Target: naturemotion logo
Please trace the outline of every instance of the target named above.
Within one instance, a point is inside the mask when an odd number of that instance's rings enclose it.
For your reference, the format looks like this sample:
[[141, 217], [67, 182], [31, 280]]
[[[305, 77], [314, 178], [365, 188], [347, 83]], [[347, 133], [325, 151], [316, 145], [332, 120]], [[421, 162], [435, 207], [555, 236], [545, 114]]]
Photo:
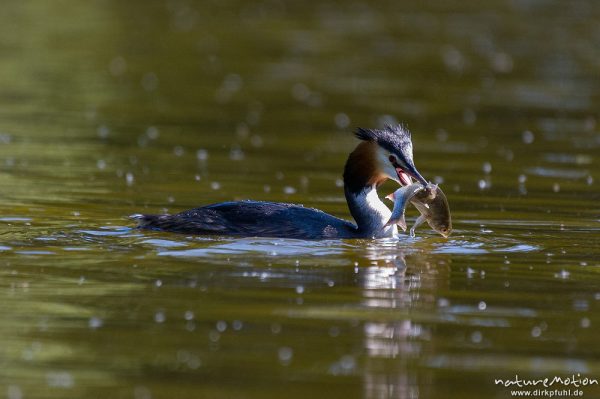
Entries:
[[548, 377], [536, 379], [532, 379], [520, 378], [517, 373], [514, 378], [508, 379], [494, 379], [495, 385], [501, 385], [505, 387], [520, 387], [518, 388], [533, 386], [542, 386], [546, 388], [550, 387], [556, 384], [559, 384], [563, 386], [571, 386], [576, 388], [599, 384], [597, 379], [585, 377], [583, 377], [578, 373], [576, 377], [574, 374], [569, 377], [554, 376], [550, 378]]
[[495, 385], [499, 385], [510, 389], [510, 397], [581, 397], [585, 395], [581, 388], [588, 387], [593, 385], [598, 386], [598, 379], [582, 376], [578, 373], [577, 375], [573, 374], [570, 376], [557, 376], [537, 378], [525, 378], [521, 377], [517, 374], [512, 378], [504, 379], [498, 378], [494, 379]]

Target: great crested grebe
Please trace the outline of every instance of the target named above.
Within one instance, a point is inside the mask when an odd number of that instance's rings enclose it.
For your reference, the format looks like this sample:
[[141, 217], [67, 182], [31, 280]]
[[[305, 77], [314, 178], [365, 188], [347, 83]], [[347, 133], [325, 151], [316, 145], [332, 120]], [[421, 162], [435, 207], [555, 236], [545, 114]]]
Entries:
[[361, 141], [349, 156], [345, 165], [343, 177], [345, 195], [350, 212], [356, 221], [356, 225], [318, 210], [294, 204], [244, 200], [240, 201], [219, 203], [196, 208], [172, 215], [135, 215], [131, 217], [137, 219], [141, 228], [200, 235], [227, 235], [241, 237], [266, 237], [307, 239], [372, 238], [390, 237], [398, 233], [395, 225], [385, 226], [391, 215], [391, 210], [378, 198], [377, 187], [390, 178], [404, 187], [412, 183], [411, 176], [425, 186], [427, 182], [414, 166], [411, 134], [404, 126], [387, 126], [383, 129], [358, 129], [355, 134]]

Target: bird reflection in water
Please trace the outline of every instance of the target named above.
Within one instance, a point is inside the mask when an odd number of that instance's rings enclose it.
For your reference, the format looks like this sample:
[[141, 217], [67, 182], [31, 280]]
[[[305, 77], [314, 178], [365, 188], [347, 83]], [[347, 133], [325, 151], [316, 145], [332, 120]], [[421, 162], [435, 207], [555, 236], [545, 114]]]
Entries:
[[368, 317], [363, 326], [366, 356], [363, 374], [364, 398], [388, 398], [411, 399], [428, 396], [424, 390], [433, 383], [433, 374], [418, 366], [420, 358], [431, 352], [434, 344], [432, 324], [416, 321], [424, 318], [418, 316], [436, 305], [436, 299], [432, 293], [440, 289], [440, 285], [447, 284], [449, 272], [447, 259], [432, 258], [423, 253], [413, 251], [407, 254], [404, 250], [398, 255], [390, 255], [382, 259], [381, 252], [374, 246], [370, 252], [371, 261], [380, 263], [384, 260], [384, 266], [374, 265], [364, 268], [360, 276], [359, 283], [363, 289], [363, 298], [362, 305], [373, 310], [374, 317]]

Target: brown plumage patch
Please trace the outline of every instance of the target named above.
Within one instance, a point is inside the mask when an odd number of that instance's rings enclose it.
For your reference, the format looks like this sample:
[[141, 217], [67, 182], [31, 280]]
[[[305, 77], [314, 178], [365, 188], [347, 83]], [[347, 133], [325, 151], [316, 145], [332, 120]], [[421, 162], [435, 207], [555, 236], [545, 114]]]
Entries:
[[344, 173], [344, 181], [346, 188], [353, 192], [359, 192], [365, 187], [382, 184], [387, 179], [378, 166], [377, 157], [377, 144], [371, 141], [366, 141], [359, 144], [354, 151], [350, 154], [345, 166]]

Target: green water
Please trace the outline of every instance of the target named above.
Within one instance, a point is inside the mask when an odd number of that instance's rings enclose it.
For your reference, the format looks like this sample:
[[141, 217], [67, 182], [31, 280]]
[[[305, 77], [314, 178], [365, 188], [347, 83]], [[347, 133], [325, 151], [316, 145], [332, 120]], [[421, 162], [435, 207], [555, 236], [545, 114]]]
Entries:
[[[510, 398], [509, 389], [495, 385], [494, 378], [539, 378], [576, 375], [600, 379], [600, 208], [599, 204], [600, 8], [595, 1], [510, 1], [390, 2], [168, 1], [33, 1], [4, 3], [0, 15], [0, 393], [8, 398]], [[198, 237], [136, 230], [126, 216], [135, 213], [175, 212], [203, 204], [245, 198], [301, 203], [349, 219], [340, 180], [344, 159], [356, 143], [351, 130], [395, 121], [405, 121], [413, 132], [415, 162], [423, 175], [442, 184], [451, 205], [455, 232], [447, 241], [422, 226], [415, 239], [327, 241]], [[582, 387], [586, 398], [600, 397], [599, 387]], [[388, 182], [381, 195], [396, 189]]]

